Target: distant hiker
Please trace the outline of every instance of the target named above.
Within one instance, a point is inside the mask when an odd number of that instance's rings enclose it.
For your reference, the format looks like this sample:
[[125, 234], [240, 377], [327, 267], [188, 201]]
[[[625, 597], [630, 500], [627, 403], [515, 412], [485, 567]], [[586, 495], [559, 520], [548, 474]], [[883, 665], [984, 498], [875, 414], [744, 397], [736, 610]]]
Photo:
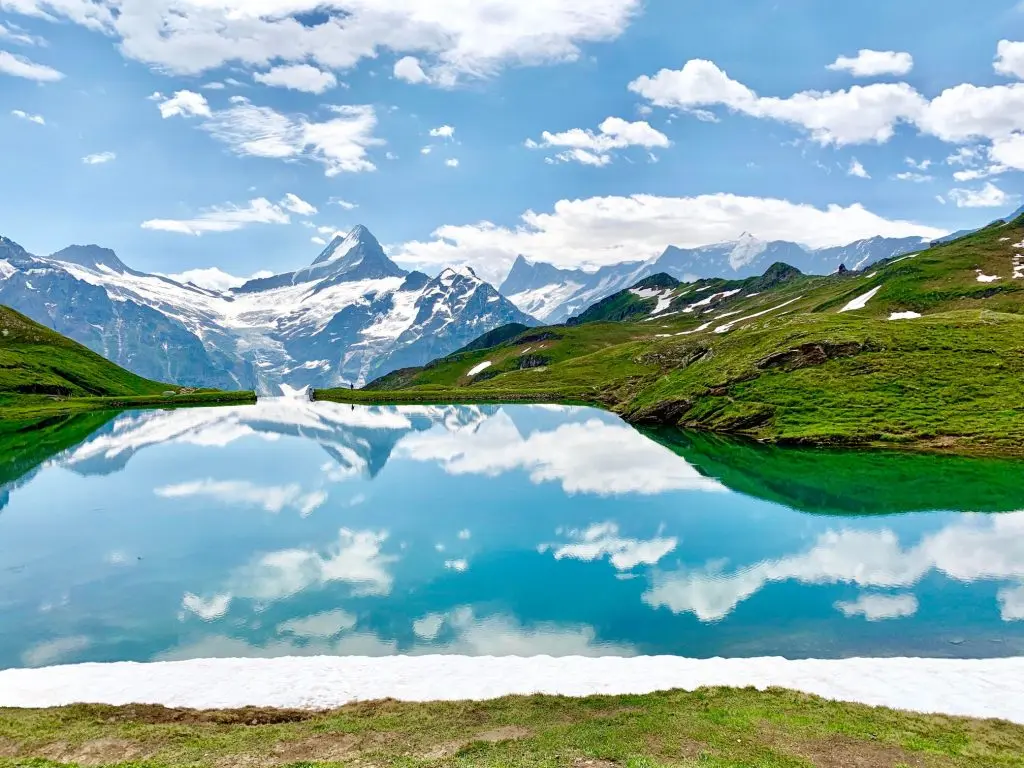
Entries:
[[350, 383], [350, 390], [354, 390], [354, 383]]

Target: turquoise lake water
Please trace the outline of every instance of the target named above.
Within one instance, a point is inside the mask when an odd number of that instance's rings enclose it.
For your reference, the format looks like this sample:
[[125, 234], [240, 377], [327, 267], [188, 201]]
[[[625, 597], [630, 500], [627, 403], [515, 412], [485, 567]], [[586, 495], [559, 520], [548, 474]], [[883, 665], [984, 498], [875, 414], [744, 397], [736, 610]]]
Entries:
[[[79, 662], [321, 654], [630, 655], [837, 657], [862, 656], [990, 657], [1024, 655], [1024, 464], [1007, 461], [775, 449], [679, 433], [641, 433], [609, 414], [580, 407], [445, 407], [377, 408], [269, 399], [254, 407], [136, 412], [44, 425], [7, 456], [0, 494], [0, 668]], [[85, 423], [98, 429], [45, 456], [43, 435], [75, 435]]]

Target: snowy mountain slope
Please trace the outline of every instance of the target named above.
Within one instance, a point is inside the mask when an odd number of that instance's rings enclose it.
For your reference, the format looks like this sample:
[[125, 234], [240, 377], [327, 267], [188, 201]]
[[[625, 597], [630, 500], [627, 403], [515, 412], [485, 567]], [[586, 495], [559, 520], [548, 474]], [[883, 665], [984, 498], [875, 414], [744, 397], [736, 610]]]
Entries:
[[862, 269], [876, 261], [927, 247], [927, 243], [919, 238], [899, 239], [876, 237], [837, 247], [813, 250], [792, 242], [760, 240], [746, 233], [735, 241], [687, 249], [669, 246], [659, 258], [645, 263], [635, 262], [603, 267], [595, 272], [559, 269], [549, 264], [531, 262], [520, 256], [499, 290], [521, 309], [547, 323], [559, 323], [646, 277], [663, 272], [685, 282], [716, 277], [735, 279], [761, 275], [772, 263], [786, 263], [808, 274], [831, 274], [843, 263], [850, 269]]
[[324, 387], [360, 383], [403, 365], [421, 364], [452, 351], [492, 328], [511, 322], [536, 323], [471, 272], [446, 272], [433, 280], [419, 273], [408, 274], [392, 263], [370, 232], [361, 226], [334, 240], [308, 268], [249, 282], [237, 290], [222, 293], [129, 269], [111, 251], [93, 246], [75, 246], [44, 258], [30, 255], [8, 239], [0, 239], [0, 301], [69, 336], [140, 375], [184, 384], [253, 389], [275, 394], [282, 385]]

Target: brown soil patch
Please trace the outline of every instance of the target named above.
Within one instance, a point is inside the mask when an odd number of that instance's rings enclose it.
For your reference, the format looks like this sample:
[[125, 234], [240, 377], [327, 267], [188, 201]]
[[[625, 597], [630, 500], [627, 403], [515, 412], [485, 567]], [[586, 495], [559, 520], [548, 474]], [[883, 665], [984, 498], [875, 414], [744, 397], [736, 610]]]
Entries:
[[599, 759], [579, 758], [572, 763], [572, 768], [619, 768], [618, 764], [611, 761]]
[[514, 741], [530, 737], [532, 733], [527, 729], [516, 726], [507, 726], [490, 730], [477, 734], [470, 738], [437, 745], [422, 756], [427, 759], [437, 760], [452, 756], [466, 746], [475, 742], [498, 743], [506, 741]]
[[19, 747], [17, 743], [8, 739], [0, 737], [0, 757], [12, 757], [18, 754], [19, 750]]
[[41, 757], [64, 763], [73, 763], [85, 766], [99, 766], [144, 759], [150, 755], [142, 744], [121, 739], [104, 738], [90, 741], [77, 745], [71, 745], [65, 742], [56, 742], [33, 750], [32, 757]]
[[363, 750], [361, 740], [352, 734], [336, 733], [327, 733], [296, 741], [277, 744], [267, 756], [271, 764], [285, 764], [299, 762], [343, 762], [359, 756]]
[[773, 747], [786, 753], [804, 758], [817, 768], [895, 768], [895, 766], [907, 766], [911, 768], [928, 768], [952, 764], [942, 758], [927, 760], [922, 756], [895, 746], [875, 743], [837, 735], [817, 740], [781, 741], [774, 743]]
[[212, 710], [206, 711], [169, 708], [157, 705], [131, 705], [122, 707], [88, 706], [89, 714], [99, 721], [109, 723], [182, 724], [250, 725], [254, 726], [279, 724], [303, 721], [320, 717], [321, 713], [313, 711], [251, 707], [231, 710]]

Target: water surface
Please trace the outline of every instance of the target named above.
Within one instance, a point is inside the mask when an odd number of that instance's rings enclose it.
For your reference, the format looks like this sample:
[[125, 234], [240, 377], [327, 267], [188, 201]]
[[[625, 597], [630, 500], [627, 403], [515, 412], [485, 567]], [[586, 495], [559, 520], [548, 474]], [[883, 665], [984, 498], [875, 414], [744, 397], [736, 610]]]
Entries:
[[269, 399], [256, 406], [91, 415], [48, 421], [31, 430], [0, 430], [0, 668], [79, 662], [318, 654], [631, 655], [838, 657], [859, 656], [992, 657], [1024, 654], [1024, 467], [1010, 461], [774, 449], [678, 432], [640, 433], [611, 415], [579, 407], [435, 407], [375, 408]]

